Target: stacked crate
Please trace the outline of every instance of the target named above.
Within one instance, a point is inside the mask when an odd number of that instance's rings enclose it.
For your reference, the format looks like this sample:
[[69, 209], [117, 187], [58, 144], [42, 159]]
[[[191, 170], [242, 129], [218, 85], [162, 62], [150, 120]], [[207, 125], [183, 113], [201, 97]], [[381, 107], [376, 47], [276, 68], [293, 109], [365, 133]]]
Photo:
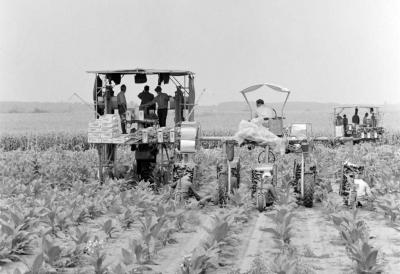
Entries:
[[114, 139], [119, 139], [121, 135], [119, 116], [116, 114], [105, 114], [107, 115], [100, 116], [100, 118], [94, 121], [89, 122], [88, 129], [88, 143], [114, 143]]
[[90, 121], [88, 125], [88, 143], [100, 143], [102, 142], [101, 137], [101, 124], [99, 120], [94, 120], [96, 121]]
[[99, 118], [101, 125], [101, 135], [102, 143], [113, 143], [113, 139], [116, 138], [120, 137], [121, 133], [120, 128], [119, 115], [115, 114], [108, 114], [104, 115]]

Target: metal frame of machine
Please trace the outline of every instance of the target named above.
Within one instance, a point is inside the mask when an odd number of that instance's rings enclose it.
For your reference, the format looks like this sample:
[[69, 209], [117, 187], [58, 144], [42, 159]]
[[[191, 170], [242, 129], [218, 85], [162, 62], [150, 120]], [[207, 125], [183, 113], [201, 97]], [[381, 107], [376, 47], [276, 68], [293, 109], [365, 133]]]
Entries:
[[[316, 181], [317, 172], [315, 163], [312, 162], [310, 157], [309, 157], [313, 150], [313, 142], [311, 138], [312, 134], [312, 125], [309, 123], [299, 123], [290, 125], [290, 132], [288, 138], [288, 145], [287, 152], [299, 154], [301, 155], [300, 163], [296, 160], [294, 161], [293, 178], [293, 185], [296, 193], [300, 194], [300, 199], [302, 200], [305, 207], [312, 207], [314, 198], [314, 188]], [[297, 127], [297, 130], [292, 130]]]

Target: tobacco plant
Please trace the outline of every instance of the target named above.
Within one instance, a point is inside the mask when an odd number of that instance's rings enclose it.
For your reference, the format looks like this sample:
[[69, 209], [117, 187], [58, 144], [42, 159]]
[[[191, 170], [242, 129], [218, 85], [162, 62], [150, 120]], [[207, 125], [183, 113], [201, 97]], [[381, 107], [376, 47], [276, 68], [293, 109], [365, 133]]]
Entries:
[[43, 253], [39, 253], [41, 254], [36, 255], [32, 263], [31, 264], [27, 263], [24, 259], [21, 258], [21, 261], [25, 264], [28, 269], [28, 271], [26, 272], [22, 272], [18, 269], [15, 270], [13, 274], [42, 274], [46, 273], [43, 266], [44, 262], [44, 258]]
[[114, 224], [113, 223], [111, 219], [108, 219], [103, 225], [103, 230], [108, 237], [111, 238], [112, 238], [112, 234], [117, 231], [116, 227], [112, 225]]
[[290, 244], [291, 238], [293, 235], [292, 231], [293, 227], [291, 223], [292, 219], [295, 215], [285, 208], [280, 208], [276, 213], [276, 214], [273, 218], [276, 224], [276, 228], [263, 228], [260, 230], [267, 232], [272, 233], [274, 238], [274, 241], [281, 247]]
[[400, 203], [398, 202], [399, 196], [397, 195], [394, 197], [388, 197], [384, 199], [383, 199], [378, 203], [378, 207], [384, 211], [385, 216], [388, 216], [392, 224], [396, 222], [398, 215], [399, 217], [400, 211]]
[[356, 274], [373, 273], [383, 273], [383, 268], [377, 261], [378, 250], [372, 247], [366, 242], [362, 241], [362, 242], [354, 244], [349, 245], [349, 251], [351, 259], [356, 262]]
[[181, 274], [204, 274], [208, 271], [212, 269], [216, 269], [218, 265], [218, 254], [220, 249], [215, 244], [207, 248], [203, 247], [198, 247], [194, 250], [190, 256], [186, 256], [183, 261], [180, 267]]
[[126, 230], [127, 229], [131, 228], [135, 221], [138, 216], [138, 214], [136, 210], [132, 210], [128, 207], [126, 207], [125, 211], [121, 217], [119, 219], [121, 223], [121, 227]]
[[37, 233], [27, 230], [29, 227], [26, 222], [23, 222], [18, 225], [15, 224], [13, 220], [9, 219], [3, 214], [0, 218], [1, 233], [0, 244], [0, 260], [14, 260], [16, 259], [15, 255], [29, 255], [33, 254], [34, 248], [34, 242], [36, 234]]

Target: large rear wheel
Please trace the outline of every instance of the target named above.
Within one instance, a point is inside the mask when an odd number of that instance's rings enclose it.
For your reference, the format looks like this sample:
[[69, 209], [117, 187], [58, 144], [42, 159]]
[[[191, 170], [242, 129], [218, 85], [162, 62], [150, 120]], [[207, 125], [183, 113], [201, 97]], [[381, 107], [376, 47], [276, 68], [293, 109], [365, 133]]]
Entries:
[[257, 209], [260, 211], [258, 212], [262, 212], [264, 211], [266, 202], [265, 195], [263, 192], [258, 192], [257, 195], [257, 202], [256, 200]]
[[315, 175], [313, 174], [304, 174], [304, 190], [303, 203], [305, 207], [311, 208], [313, 205], [314, 195]]
[[220, 173], [218, 180], [217, 178], [218, 184], [218, 203], [222, 206], [226, 205], [227, 201], [227, 192], [228, 178], [227, 174], [223, 173], [221, 175]]

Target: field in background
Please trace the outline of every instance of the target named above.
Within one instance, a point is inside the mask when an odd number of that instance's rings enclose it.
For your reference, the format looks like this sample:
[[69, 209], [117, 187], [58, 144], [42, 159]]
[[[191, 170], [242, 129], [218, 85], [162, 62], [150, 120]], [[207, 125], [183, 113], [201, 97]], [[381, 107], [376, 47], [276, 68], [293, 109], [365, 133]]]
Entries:
[[[88, 122], [93, 118], [93, 113], [88, 112], [55, 113], [0, 113], [0, 134], [28, 133], [61, 132], [86, 132]], [[222, 132], [227, 131], [231, 132], [236, 130], [241, 119], [249, 119], [249, 112], [243, 111], [223, 111], [225, 112], [201, 110], [196, 113], [196, 120], [200, 122], [202, 129], [208, 132]], [[287, 111], [285, 123], [287, 126], [291, 123], [302, 122], [312, 123], [313, 131], [315, 135], [331, 135], [333, 131], [332, 120], [332, 114], [329, 110], [325, 111], [317, 110], [308, 110], [303, 111]], [[384, 114], [384, 125], [388, 130], [395, 131], [400, 131], [400, 111], [391, 111]], [[173, 113], [170, 113], [168, 123], [172, 126]]]

